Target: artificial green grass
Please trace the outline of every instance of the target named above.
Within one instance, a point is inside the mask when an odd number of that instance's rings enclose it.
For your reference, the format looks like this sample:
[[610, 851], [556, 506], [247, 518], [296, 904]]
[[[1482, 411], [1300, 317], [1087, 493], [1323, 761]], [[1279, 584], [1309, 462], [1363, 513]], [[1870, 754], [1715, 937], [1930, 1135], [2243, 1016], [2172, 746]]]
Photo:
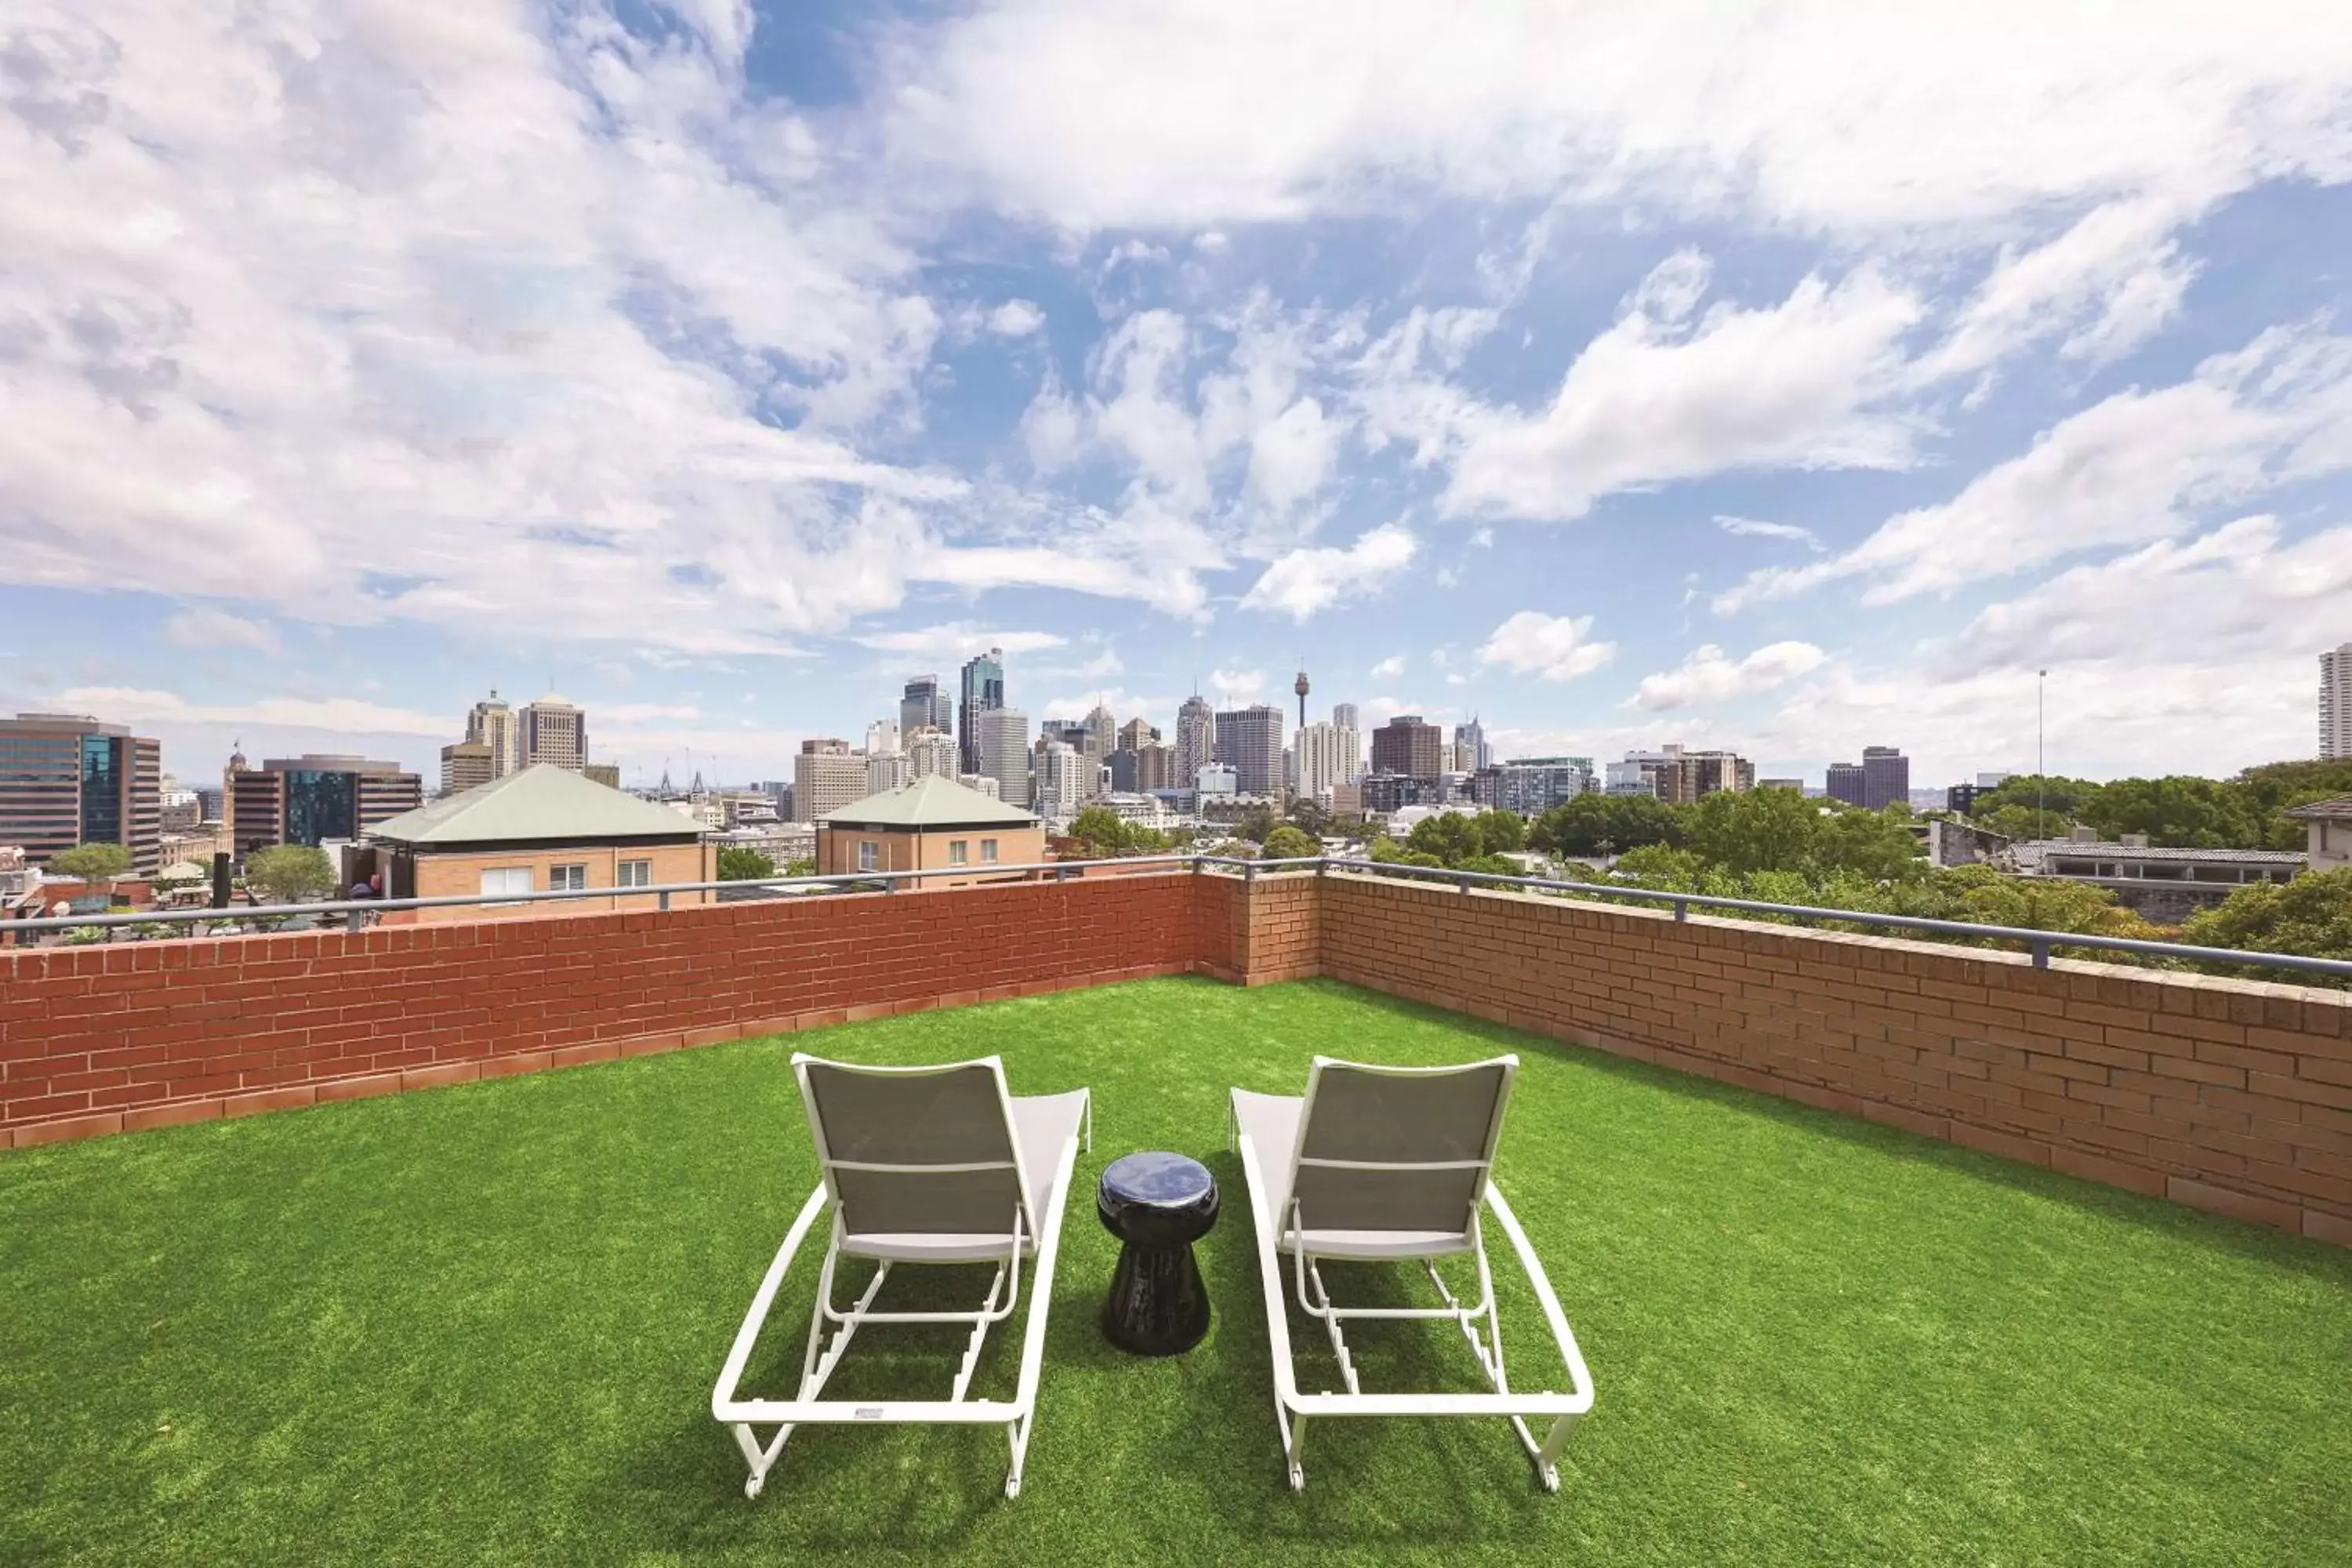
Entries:
[[[2352, 1531], [2352, 1255], [1840, 1118], [1317, 981], [1250, 991], [1163, 980], [893, 1019], [829, 1032], [0, 1156], [0, 1562], [1055, 1562], [2347, 1561]], [[814, 1173], [787, 1057], [795, 1043], [851, 1060], [924, 1061], [1001, 1052], [1016, 1093], [1092, 1086], [1097, 1134], [1073, 1191], [1024, 1496], [1006, 1502], [999, 1428], [805, 1428], [756, 1502], [708, 1398], [731, 1334]], [[1305, 1494], [1285, 1488], [1243, 1184], [1222, 1142], [1226, 1086], [1298, 1093], [1312, 1053], [1409, 1063], [1468, 1059], [1508, 1048], [1523, 1058], [1499, 1175], [1549, 1266], [1593, 1372], [1599, 1401], [1567, 1448], [1561, 1493], [1545, 1497], [1502, 1422], [1322, 1422], [1309, 1431]], [[1225, 1188], [1226, 1215], [1199, 1251], [1219, 1312], [1211, 1337], [1185, 1358], [1139, 1361], [1108, 1349], [1094, 1321], [1117, 1249], [1090, 1212], [1093, 1176], [1139, 1146], [1203, 1154]], [[1367, 1387], [1472, 1387], [1468, 1350], [1444, 1324], [1357, 1331]], [[875, 1327], [858, 1338], [835, 1388], [943, 1391], [961, 1334]], [[814, 1270], [786, 1290], [754, 1366], [762, 1389], [789, 1392]], [[1520, 1387], [1558, 1383], [1524, 1289], [1505, 1290], [1505, 1342]], [[1304, 1387], [1333, 1385], [1319, 1332], [1292, 1314]], [[1000, 1331], [976, 1392], [1010, 1393], [1018, 1339]], [[1409, 1279], [1357, 1270], [1335, 1289], [1403, 1293]]]

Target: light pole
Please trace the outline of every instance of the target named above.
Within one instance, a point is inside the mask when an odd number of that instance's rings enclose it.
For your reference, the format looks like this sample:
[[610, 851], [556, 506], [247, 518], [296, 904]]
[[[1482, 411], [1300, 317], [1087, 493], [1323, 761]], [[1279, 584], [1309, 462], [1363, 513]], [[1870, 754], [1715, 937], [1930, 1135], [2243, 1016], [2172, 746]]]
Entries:
[[2042, 815], [2044, 810], [2044, 795], [2046, 785], [2043, 742], [2046, 682], [2047, 668], [2037, 670], [2037, 811], [2036, 830], [2042, 831]]

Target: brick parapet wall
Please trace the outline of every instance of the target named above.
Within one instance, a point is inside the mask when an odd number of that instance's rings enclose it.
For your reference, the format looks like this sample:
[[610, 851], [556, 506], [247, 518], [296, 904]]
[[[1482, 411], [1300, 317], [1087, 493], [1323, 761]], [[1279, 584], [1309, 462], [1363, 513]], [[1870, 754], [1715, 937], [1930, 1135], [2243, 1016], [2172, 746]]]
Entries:
[[1333, 977], [2253, 1221], [2352, 1246], [2352, 994], [2308, 988], [2062, 962], [2037, 970], [2024, 955], [1719, 920], [1676, 921], [1666, 912], [1349, 876], [1327, 879], [1320, 896], [1320, 967]]
[[2063, 962], [2037, 970], [2022, 955], [1708, 919], [1371, 877], [1173, 872], [964, 889], [922, 897], [861, 895], [635, 913], [0, 952], [0, 1139], [16, 1146], [415, 1088], [1145, 975], [1194, 972], [1254, 984], [1319, 973], [2149, 1194], [2352, 1246], [2352, 994]]
[[1201, 910], [1230, 921], [1229, 899], [1202, 878], [1181, 873], [967, 889], [932, 896], [869, 895], [736, 903], [676, 910], [0, 952], [0, 1140], [17, 1146], [457, 1081], [896, 1013], [1194, 969], [1202, 947]]

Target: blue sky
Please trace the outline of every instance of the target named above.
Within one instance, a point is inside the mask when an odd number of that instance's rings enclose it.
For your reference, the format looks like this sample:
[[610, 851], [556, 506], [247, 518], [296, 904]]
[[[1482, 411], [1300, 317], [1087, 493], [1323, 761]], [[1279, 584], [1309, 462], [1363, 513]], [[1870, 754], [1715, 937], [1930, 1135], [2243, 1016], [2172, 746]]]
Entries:
[[0, 31], [0, 707], [86, 709], [159, 734], [181, 775], [209, 774], [228, 751], [361, 750], [427, 765], [479, 694], [559, 691], [589, 708], [592, 751], [636, 776], [775, 777], [803, 735], [860, 733], [914, 674], [1003, 645], [1013, 701], [1041, 717], [1109, 706], [1167, 725], [1184, 693], [1282, 700], [1302, 658], [1327, 704], [1483, 720], [1507, 754], [1719, 743], [1786, 774], [1898, 743], [1924, 784], [2032, 762], [2035, 670], [2047, 668], [2053, 769], [2214, 772], [2312, 751], [2315, 652], [2352, 637], [2352, 20], [2338, 5], [2146, 5], [2125, 32], [2104, 6], [1670, 6], [1463, 11], [1377, 5], [1017, 3], [887, 8], [678, 0], [567, 5], [33, 0]]

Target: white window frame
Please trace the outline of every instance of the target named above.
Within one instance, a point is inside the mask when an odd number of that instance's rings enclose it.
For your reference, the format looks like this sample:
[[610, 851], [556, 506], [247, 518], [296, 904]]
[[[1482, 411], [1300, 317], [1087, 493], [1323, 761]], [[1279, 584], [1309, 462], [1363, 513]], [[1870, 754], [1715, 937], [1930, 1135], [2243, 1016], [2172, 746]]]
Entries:
[[653, 861], [649, 858], [635, 858], [618, 861], [616, 886], [623, 888], [642, 888], [651, 886]]
[[963, 840], [955, 840], [949, 843], [949, 864], [952, 867], [962, 867], [968, 863], [968, 842]]
[[552, 865], [549, 868], [549, 891], [587, 890], [587, 868], [586, 863], [561, 863]]
[[869, 872], [880, 869], [878, 842], [870, 840], [862, 840], [858, 842], [857, 856], [857, 871]]
[[981, 859], [983, 864], [998, 862], [999, 858], [999, 840], [992, 838], [983, 838], [980, 841], [981, 847]]
[[527, 893], [532, 890], [532, 868], [526, 866], [483, 868], [479, 872], [479, 892], [490, 900], [483, 907], [509, 908], [528, 903], [529, 900], [509, 899], [492, 899], [493, 895]]

